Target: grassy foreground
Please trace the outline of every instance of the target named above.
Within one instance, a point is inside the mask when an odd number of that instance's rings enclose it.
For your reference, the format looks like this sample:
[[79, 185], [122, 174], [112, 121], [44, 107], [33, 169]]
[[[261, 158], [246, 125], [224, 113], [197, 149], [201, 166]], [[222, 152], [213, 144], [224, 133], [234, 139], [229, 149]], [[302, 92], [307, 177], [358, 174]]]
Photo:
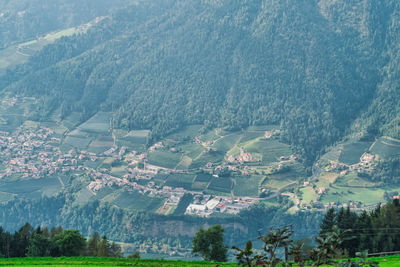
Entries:
[[[44, 258], [18, 258], [0, 259], [0, 266], [55, 266], [59, 267], [70, 266], [92, 266], [96, 267], [113, 266], [171, 266], [202, 266], [200, 267], [214, 266], [217, 264], [215, 263], [200, 261], [179, 261], [161, 260], [139, 259], [141, 260], [133, 259], [103, 258], [99, 257], [62, 257], [56, 258], [46, 257]], [[236, 266], [236, 263], [219, 263], [219, 266]]]
[[[121, 259], [111, 258], [89, 257], [74, 257], [70, 258], [66, 257], [55, 258], [47, 257], [45, 258], [20, 258], [0, 259], [0, 266], [56, 266], [60, 267], [67, 266], [93, 266], [97, 267], [104, 266], [171, 266], [199, 266], [203, 267], [210, 266], [216, 266], [216, 263], [201, 261], [181, 261], [159, 260], [142, 259], [138, 260], [134, 259]], [[391, 256], [370, 258], [368, 258], [379, 263], [379, 266], [400, 266], [400, 255]], [[218, 263], [218, 266], [237, 266], [236, 263]]]

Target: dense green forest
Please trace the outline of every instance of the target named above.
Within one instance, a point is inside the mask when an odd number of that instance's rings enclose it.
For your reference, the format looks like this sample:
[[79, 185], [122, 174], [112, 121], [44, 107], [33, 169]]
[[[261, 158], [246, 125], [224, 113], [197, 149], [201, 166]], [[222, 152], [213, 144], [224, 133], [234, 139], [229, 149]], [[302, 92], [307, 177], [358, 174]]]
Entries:
[[[82, 205], [71, 205], [70, 196], [59, 195], [61, 196], [49, 198], [45, 197], [39, 200], [31, 200], [17, 199], [0, 205], [0, 220], [5, 230], [13, 231], [28, 221], [33, 225], [38, 225], [44, 227], [50, 227], [60, 225], [67, 229], [76, 229], [86, 236], [92, 235], [96, 232], [105, 233], [109, 239], [134, 244], [138, 249], [141, 243], [158, 244], [166, 244], [175, 248], [190, 248], [192, 238], [197, 230], [201, 227], [220, 223], [225, 229], [225, 240], [230, 245], [242, 245], [243, 241], [258, 236], [258, 230], [280, 225], [293, 224], [293, 229], [297, 230], [296, 237], [301, 238], [314, 234], [318, 228], [322, 217], [322, 213], [311, 213], [307, 212], [291, 215], [276, 207], [267, 207], [261, 204], [253, 207], [249, 210], [244, 210], [237, 216], [219, 216], [207, 218], [202, 218], [195, 216], [172, 215], [166, 216], [143, 212], [127, 211], [106, 203], [92, 202]], [[46, 212], [41, 211], [46, 207]]]
[[[398, 138], [396, 120], [397, 112], [390, 112], [398, 103], [390, 96], [396, 92], [397, 13], [400, 7], [397, 1], [286, 1], [236, 2], [167, 0], [143, 2], [120, 11], [83, 35], [64, 38], [49, 46], [36, 55], [25, 65], [9, 71], [1, 80], [2, 89], [42, 97], [42, 104], [34, 115], [42, 119], [53, 113], [66, 117], [72, 110], [81, 112], [83, 120], [100, 109], [114, 111], [114, 125], [130, 129], [152, 129], [154, 139], [189, 124], [203, 124], [205, 128], [216, 126], [238, 129], [251, 125], [277, 123], [283, 125], [282, 139], [293, 145], [309, 164], [329, 145], [340, 139], [353, 126], [374, 135], [390, 134]], [[359, 117], [363, 117], [362, 124], [352, 124]]]
[[6, 48], [8, 45], [37, 38], [42, 35], [52, 31], [71, 27], [86, 23], [98, 17], [108, 15], [111, 11], [125, 6], [134, 1], [122, 0], [108, 1], [104, 0], [98, 1], [92, 1], [88, 0], [80, 1], [71, 1], [59, 0], [53, 1], [45, 0], [21, 0], [17, 1], [5, 0], [0, 2], [0, 49]]
[[35, 228], [26, 222], [21, 228], [13, 233], [5, 231], [0, 226], [0, 257], [10, 258], [21, 257], [56, 257], [65, 256], [69, 257], [74, 256], [86, 256], [109, 257], [122, 257], [121, 247], [114, 242], [107, 241], [106, 235], [102, 237], [96, 232], [88, 240], [76, 230], [65, 230], [61, 227], [53, 227], [50, 229], [46, 227], [37, 227]]
[[400, 204], [398, 199], [389, 202], [385, 205], [380, 205], [375, 209], [369, 212], [365, 211], [359, 213], [343, 208], [336, 210], [332, 209], [328, 210], [321, 223], [319, 236], [326, 236], [333, 228], [336, 224], [341, 230], [350, 230], [346, 235], [346, 240], [341, 244], [340, 249], [354, 257], [356, 252], [366, 250], [370, 253], [397, 251], [400, 249], [399, 236], [399, 218]]
[[[59, 38], [31, 56], [25, 64], [14, 66], [0, 73], [0, 94], [33, 96], [39, 100], [28, 113], [31, 120], [40, 121], [66, 118], [73, 113], [83, 122], [100, 110], [113, 113], [112, 126], [128, 130], [151, 129], [150, 142], [166, 136], [188, 125], [201, 124], [204, 130], [220, 127], [224, 130], [238, 130], [255, 125], [280, 125], [279, 140], [292, 146], [301, 161], [309, 168], [329, 146], [351, 135], [362, 141], [373, 141], [382, 134], [400, 139], [399, 68], [399, 24], [400, 4], [393, 0], [338, 0], [260, 1], [174, 0], [134, 1], [67, 1], [59, 0], [11, 1], [0, 2], [0, 50], [9, 46], [35, 39], [49, 32], [83, 24], [101, 15], [106, 17], [86, 31], [72, 36]], [[166, 216], [117, 208], [111, 204], [94, 201], [77, 205], [73, 194], [67, 189], [55, 197], [43, 197], [38, 200], [15, 198], [0, 204], [0, 220], [6, 230], [13, 231], [29, 220], [33, 225], [50, 226], [61, 225], [66, 228], [78, 229], [83, 235], [92, 235], [96, 232], [105, 233], [110, 239], [131, 243], [138, 247], [140, 243], [147, 242], [188, 248], [195, 232], [199, 227], [218, 223], [224, 226], [229, 245], [243, 246], [242, 241], [256, 236], [259, 229], [271, 226], [292, 224], [298, 237], [310, 236], [317, 230], [322, 214], [305, 212], [289, 214], [284, 209], [260, 204], [241, 212], [237, 217], [220, 215], [208, 219], [181, 215], [193, 196], [188, 193], [172, 215]], [[391, 184], [398, 181], [400, 158], [393, 157], [382, 160], [373, 176], [361, 174], [372, 180]], [[353, 223], [362, 223], [360, 215], [374, 223], [373, 214], [356, 215], [349, 213]], [[371, 243], [374, 251], [378, 251], [376, 243]], [[389, 204], [383, 211], [391, 209]]]

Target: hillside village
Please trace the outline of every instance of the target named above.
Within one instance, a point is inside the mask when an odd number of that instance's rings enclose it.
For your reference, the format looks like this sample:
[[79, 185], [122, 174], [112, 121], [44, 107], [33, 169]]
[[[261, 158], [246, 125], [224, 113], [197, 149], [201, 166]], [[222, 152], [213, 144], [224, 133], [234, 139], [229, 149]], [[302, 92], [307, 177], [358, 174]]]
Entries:
[[[194, 202], [188, 206], [186, 214], [206, 217], [215, 212], [237, 214], [240, 210], [258, 202], [257, 198], [245, 197], [231, 197], [210, 195], [197, 191], [186, 190], [180, 187], [174, 188], [167, 186], [159, 186], [150, 181], [160, 170], [169, 173], [178, 171], [145, 164], [143, 169], [138, 167], [138, 163], [146, 160], [146, 153], [137, 153], [133, 151], [128, 151], [126, 147], [113, 146], [104, 152], [99, 154], [82, 150], [72, 149], [66, 153], [62, 153], [60, 147], [61, 139], [54, 136], [54, 130], [41, 126], [36, 129], [26, 130], [21, 127], [11, 135], [7, 132], [0, 132], [0, 159], [6, 168], [0, 171], [0, 179], [6, 179], [11, 177], [25, 179], [40, 179], [49, 176], [54, 176], [76, 172], [83, 172], [92, 180], [87, 187], [94, 194], [106, 187], [124, 187], [130, 190], [135, 190], [139, 193], [162, 197], [166, 199], [162, 207], [166, 213], [177, 206], [184, 194], [193, 194]], [[127, 173], [121, 177], [113, 176], [107, 168], [96, 169], [85, 166], [86, 161], [94, 162], [110, 157], [123, 161], [128, 164]], [[145, 180], [149, 181], [146, 185], [140, 185], [137, 180]], [[159, 143], [149, 148], [150, 151], [161, 147]], [[61, 184], [63, 180], [59, 179]]]
[[[107, 146], [101, 152], [69, 145], [70, 149], [61, 148], [72, 132], [62, 134], [56, 133], [52, 127], [46, 127], [38, 123], [30, 123], [34, 126], [22, 125], [12, 132], [0, 131], [0, 180], [5, 181], [15, 181], [19, 179], [42, 179], [48, 177], [57, 177], [63, 188], [65, 185], [60, 175], [82, 174], [90, 179], [87, 188], [94, 196], [106, 188], [121, 188], [144, 195], [163, 199], [163, 203], [156, 212], [162, 214], [171, 214], [179, 205], [185, 195], [192, 195], [192, 200], [187, 205], [185, 214], [207, 217], [215, 213], [236, 214], [250, 206], [278, 196], [291, 200], [292, 204], [291, 211], [324, 210], [330, 207], [350, 207], [354, 209], [368, 208], [372, 206], [361, 201], [340, 201], [333, 191], [336, 187], [331, 185], [336, 181], [353, 174], [372, 175], [377, 169], [379, 160], [375, 154], [368, 151], [363, 153], [357, 162], [352, 164], [331, 160], [320, 167], [316, 164], [320, 170], [320, 175], [309, 179], [292, 170], [301, 167], [298, 157], [287, 149], [280, 148], [285, 144], [278, 143], [280, 130], [276, 128], [261, 131], [245, 132], [228, 143], [221, 147], [221, 143], [238, 133], [218, 134], [209, 139], [201, 135], [194, 135], [182, 143], [169, 139], [158, 141], [145, 149], [136, 149], [118, 142], [106, 142]], [[203, 163], [193, 168], [182, 168], [177, 165], [160, 164], [154, 161], [154, 155], [182, 155], [182, 144], [186, 146], [195, 146], [202, 151], [190, 161], [204, 158]], [[167, 183], [165, 178], [160, 182], [159, 176], [169, 177], [182, 175], [193, 177], [192, 186], [182, 186], [178, 183]], [[12, 108], [24, 103], [26, 99], [13, 97], [7, 100], [3, 107]], [[250, 187], [252, 183], [256, 183], [250, 194], [236, 193], [240, 186]], [[322, 181], [324, 174], [335, 175], [335, 179], [328, 183]], [[114, 163], [121, 166], [118, 173], [112, 171]], [[253, 133], [254, 136], [242, 142], [242, 136]], [[244, 179], [242, 185], [236, 185], [240, 179]], [[201, 180], [200, 175], [206, 175], [206, 180]], [[188, 158], [184, 153], [181, 162]], [[105, 120], [103, 124], [107, 126], [109, 121]], [[265, 144], [267, 148], [257, 147]], [[274, 156], [270, 157], [269, 150]], [[105, 129], [108, 133], [111, 129]]]

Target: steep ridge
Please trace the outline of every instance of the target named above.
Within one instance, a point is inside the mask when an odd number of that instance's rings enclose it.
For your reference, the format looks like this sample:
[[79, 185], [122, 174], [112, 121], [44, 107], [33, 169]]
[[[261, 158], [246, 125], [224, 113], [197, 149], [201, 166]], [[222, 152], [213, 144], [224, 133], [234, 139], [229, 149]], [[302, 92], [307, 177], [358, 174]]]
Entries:
[[[153, 138], [157, 138], [189, 124], [203, 124], [205, 128], [219, 126], [235, 129], [257, 124], [276, 123], [283, 125], [282, 139], [293, 145], [309, 165], [323, 151], [324, 147], [338, 140], [347, 133], [350, 125], [367, 109], [377, 93], [376, 89], [382, 80], [385, 85], [393, 78], [390, 73], [381, 70], [395, 53], [395, 42], [388, 42], [396, 32], [394, 28], [398, 6], [394, 2], [358, 1], [278, 1], [266, 0], [261, 2], [245, 1], [234, 3], [219, 1], [169, 1], [142, 2], [119, 12], [84, 35], [65, 38], [47, 47], [27, 64], [9, 72], [2, 79], [7, 90], [41, 97], [43, 104], [34, 115], [43, 118], [54, 112], [63, 117], [73, 110], [81, 112], [83, 120], [100, 109], [114, 112], [114, 124], [129, 129], [152, 129]], [[366, 116], [367, 122], [375, 112], [373, 107]], [[378, 97], [374, 106], [383, 102]]]

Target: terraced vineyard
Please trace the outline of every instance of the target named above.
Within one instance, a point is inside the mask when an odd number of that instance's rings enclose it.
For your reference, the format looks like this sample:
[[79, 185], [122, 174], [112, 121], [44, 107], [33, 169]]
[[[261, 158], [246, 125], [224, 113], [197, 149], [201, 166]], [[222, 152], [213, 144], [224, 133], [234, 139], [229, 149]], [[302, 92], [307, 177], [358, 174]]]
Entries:
[[[277, 193], [294, 184], [305, 175], [303, 167], [293, 156], [289, 146], [279, 140], [279, 128], [275, 126], [260, 126], [234, 132], [218, 129], [204, 131], [200, 125], [189, 126], [154, 143], [149, 143], [150, 130], [135, 130], [129, 131], [112, 128], [113, 113], [99, 111], [85, 121], [78, 113], [72, 113], [64, 119], [54, 116], [50, 122], [36, 122], [29, 111], [37, 102], [35, 98], [19, 97], [9, 98], [5, 97], [0, 108], [0, 121], [3, 125], [2, 129], [12, 134], [18, 132], [22, 141], [27, 130], [35, 135], [41, 131], [47, 131], [46, 140], [40, 141], [41, 148], [33, 150], [44, 154], [40, 157], [47, 163], [45, 171], [37, 163], [35, 153], [28, 165], [16, 158], [18, 168], [31, 168], [24, 173], [20, 171], [13, 171], [2, 180], [0, 200], [16, 197], [37, 198], [54, 195], [74, 184], [81, 188], [74, 193], [75, 201], [80, 204], [97, 200], [110, 203], [123, 209], [156, 212], [170, 212], [176, 208], [179, 200], [184, 193], [217, 196], [253, 197], [254, 202], [264, 189]], [[28, 173], [33, 170], [39, 173], [36, 179], [31, 179]], [[0, 165], [0, 170], [11, 172], [7, 166]], [[277, 174], [281, 168], [287, 170]], [[65, 177], [59, 179], [53, 177]]]

